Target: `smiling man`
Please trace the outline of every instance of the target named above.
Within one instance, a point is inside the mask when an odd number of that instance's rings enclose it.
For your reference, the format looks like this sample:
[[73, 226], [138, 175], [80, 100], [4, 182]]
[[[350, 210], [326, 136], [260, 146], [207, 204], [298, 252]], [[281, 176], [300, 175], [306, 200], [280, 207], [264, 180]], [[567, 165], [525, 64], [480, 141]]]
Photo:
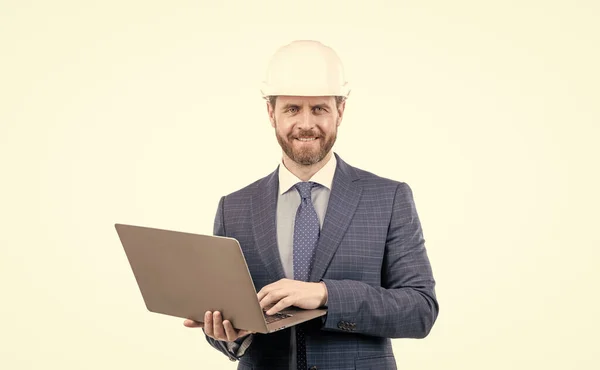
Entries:
[[383, 178], [348, 164], [333, 150], [349, 92], [340, 59], [332, 49], [317, 41], [299, 40], [282, 47], [273, 55], [262, 91], [267, 103], [267, 112], [282, 152], [281, 162], [274, 172], [239, 190], [221, 198], [215, 220], [214, 234], [239, 239], [262, 306], [270, 316], [289, 306], [310, 309], [327, 307], [327, 315], [296, 326], [269, 334], [251, 333], [233, 328], [230, 322], [218, 312], [206, 312], [203, 324], [185, 320], [187, 327], [202, 327], [209, 343], [234, 361], [239, 361], [238, 369], [397, 369], [391, 342], [391, 338], [423, 338], [428, 335], [437, 318], [439, 308], [435, 293], [435, 283], [424, 243], [423, 233], [410, 188], [406, 183]]
[[[331, 98], [323, 97], [291, 97], [285, 96], [280, 98], [281, 108], [277, 110], [278, 114], [276, 119], [273, 106], [277, 106], [274, 99], [268, 107], [272, 125], [276, 131], [276, 137], [286, 156], [290, 165], [297, 163], [304, 167], [320, 163], [330, 154], [336, 139], [337, 129], [340, 123], [343, 109], [338, 110]], [[279, 125], [277, 119], [281, 121]]]

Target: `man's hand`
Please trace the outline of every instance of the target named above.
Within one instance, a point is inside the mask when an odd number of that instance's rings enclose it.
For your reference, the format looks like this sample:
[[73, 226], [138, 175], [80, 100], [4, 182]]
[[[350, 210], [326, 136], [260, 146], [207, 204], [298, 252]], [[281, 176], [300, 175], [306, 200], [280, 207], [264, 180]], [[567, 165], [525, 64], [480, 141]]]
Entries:
[[305, 282], [296, 280], [286, 279], [282, 279], [274, 283], [265, 286], [259, 291], [257, 295], [261, 308], [266, 309], [264, 308], [274, 305], [265, 312], [269, 315], [274, 314], [289, 306], [294, 306], [305, 309], [314, 309], [323, 306], [327, 300], [327, 290], [324, 283]]
[[235, 329], [229, 320], [223, 320], [220, 312], [218, 311], [213, 312], [207, 311], [205, 314], [203, 323], [191, 320], [185, 320], [184, 323], [185, 327], [195, 328], [199, 327], [204, 328], [205, 334], [214, 339], [222, 341], [233, 341], [237, 339], [254, 333], [246, 330], [239, 330]]

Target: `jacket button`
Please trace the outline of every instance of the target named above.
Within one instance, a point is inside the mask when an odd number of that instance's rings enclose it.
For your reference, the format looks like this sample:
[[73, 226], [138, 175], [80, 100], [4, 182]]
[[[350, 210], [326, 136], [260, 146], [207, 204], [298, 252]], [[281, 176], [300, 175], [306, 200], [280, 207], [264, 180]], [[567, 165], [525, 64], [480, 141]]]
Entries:
[[309, 370], [317, 370], [318, 369], [317, 366], [312, 366], [312, 368], [311, 366]]
[[337, 326], [339, 327], [337, 328], [343, 329], [345, 326], [345, 322], [341, 321], [339, 322], [338, 322]]

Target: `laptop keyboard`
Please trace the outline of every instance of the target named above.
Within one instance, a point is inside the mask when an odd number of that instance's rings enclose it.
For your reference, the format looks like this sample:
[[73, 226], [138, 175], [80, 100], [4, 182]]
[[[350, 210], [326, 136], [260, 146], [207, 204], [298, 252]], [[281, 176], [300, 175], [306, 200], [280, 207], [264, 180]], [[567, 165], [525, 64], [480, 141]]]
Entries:
[[286, 314], [279, 312], [272, 315], [267, 315], [265, 311], [263, 311], [265, 319], [267, 324], [284, 319], [293, 316], [290, 314]]

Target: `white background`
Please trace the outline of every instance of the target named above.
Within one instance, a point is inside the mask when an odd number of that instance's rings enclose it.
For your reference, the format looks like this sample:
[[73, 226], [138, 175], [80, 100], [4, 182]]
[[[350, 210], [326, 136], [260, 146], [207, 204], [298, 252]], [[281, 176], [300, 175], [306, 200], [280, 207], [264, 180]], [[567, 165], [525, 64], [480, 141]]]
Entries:
[[596, 1], [372, 1], [236, 2], [167, 1], [3, 1], [0, 11], [0, 369], [233, 369], [236, 365], [207, 344], [199, 330], [185, 328], [179, 319], [147, 312], [117, 236], [113, 223], [128, 223], [210, 234], [218, 198], [274, 171], [281, 155], [258, 90], [268, 60], [277, 47], [296, 39], [317, 39], [334, 48], [343, 60], [353, 88], [335, 149], [348, 163], [409, 184], [413, 190], [436, 280], [441, 313], [429, 337], [421, 340], [393, 340], [399, 369], [591, 369], [600, 366], [597, 359], [599, 256], [599, 123], [600, 7]]

